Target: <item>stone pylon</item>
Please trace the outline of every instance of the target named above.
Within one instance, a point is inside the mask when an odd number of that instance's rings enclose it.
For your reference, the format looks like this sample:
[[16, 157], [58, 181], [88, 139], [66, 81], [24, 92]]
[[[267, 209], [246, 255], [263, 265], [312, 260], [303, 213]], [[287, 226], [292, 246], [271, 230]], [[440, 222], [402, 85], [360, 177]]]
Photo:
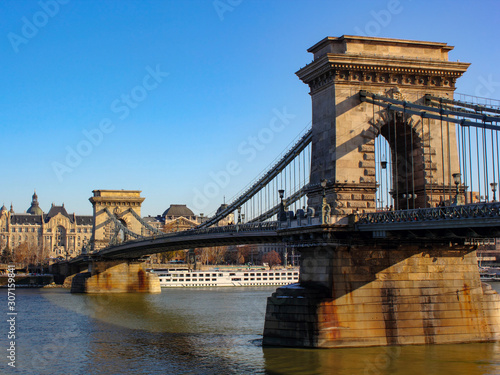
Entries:
[[[379, 136], [386, 137], [391, 149], [395, 208], [406, 208], [404, 194], [409, 182], [417, 197], [414, 207], [429, 207], [454, 195], [455, 187], [452, 175], [459, 171], [459, 161], [454, 127], [442, 124], [437, 120], [422, 119], [418, 116], [398, 115], [360, 101], [359, 92], [363, 90], [392, 98], [424, 104], [425, 93], [452, 99], [456, 81], [466, 70], [469, 64], [448, 61], [448, 52], [454, 48], [443, 43], [350, 36], [326, 38], [307, 50], [314, 54], [314, 60], [296, 73], [303, 82], [309, 85], [312, 102], [312, 125], [313, 133], [310, 183], [308, 195], [310, 206], [320, 209], [322, 197], [321, 180], [327, 179], [327, 201], [332, 208], [332, 214], [343, 215], [358, 212], [370, 212], [376, 209], [375, 144], [374, 139]], [[407, 167], [412, 159], [412, 168]]]

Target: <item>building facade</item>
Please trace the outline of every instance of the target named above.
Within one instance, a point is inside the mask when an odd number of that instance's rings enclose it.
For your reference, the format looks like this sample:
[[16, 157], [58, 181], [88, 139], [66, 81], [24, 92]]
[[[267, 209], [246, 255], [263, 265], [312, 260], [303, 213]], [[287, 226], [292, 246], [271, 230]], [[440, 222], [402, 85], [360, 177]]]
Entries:
[[0, 247], [2, 251], [6, 247], [15, 251], [16, 247], [25, 244], [43, 253], [50, 258], [60, 258], [67, 259], [78, 256], [91, 237], [92, 233], [93, 217], [73, 214], [68, 214], [63, 204], [59, 206], [52, 204], [48, 212], [44, 213], [38, 202], [38, 197], [35, 191], [32, 197], [32, 202], [26, 213], [16, 213], [11, 205], [10, 211], [4, 205], [0, 210]]

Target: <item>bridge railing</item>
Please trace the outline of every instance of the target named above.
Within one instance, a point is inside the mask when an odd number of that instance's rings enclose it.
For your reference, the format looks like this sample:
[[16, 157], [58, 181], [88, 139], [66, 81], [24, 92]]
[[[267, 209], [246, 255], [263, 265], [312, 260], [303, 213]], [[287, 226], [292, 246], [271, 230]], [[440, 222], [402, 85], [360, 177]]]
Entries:
[[127, 241], [116, 245], [110, 246], [108, 248], [142, 241], [156, 239], [174, 237], [183, 237], [197, 235], [210, 234], [227, 233], [250, 232], [275, 231], [279, 228], [279, 223], [275, 221], [270, 221], [268, 222], [235, 224], [224, 226], [204, 228], [198, 228], [177, 232], [166, 233], [159, 235], [155, 235]]
[[356, 218], [356, 225], [366, 225], [384, 223], [409, 222], [451, 220], [482, 217], [482, 218], [491, 217], [500, 217], [500, 202], [493, 202], [489, 203], [482, 203], [463, 205], [446, 206], [442, 207], [427, 208], [393, 211], [388, 211], [358, 214]]

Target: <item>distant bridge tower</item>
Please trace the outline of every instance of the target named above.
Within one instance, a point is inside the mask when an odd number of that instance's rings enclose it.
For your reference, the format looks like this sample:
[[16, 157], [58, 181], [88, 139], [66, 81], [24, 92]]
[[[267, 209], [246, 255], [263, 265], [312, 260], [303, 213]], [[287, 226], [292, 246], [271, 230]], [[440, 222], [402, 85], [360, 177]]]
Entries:
[[376, 206], [375, 145], [374, 139], [380, 134], [388, 140], [392, 155], [393, 196], [396, 208], [407, 208], [408, 185], [418, 198], [412, 202], [412, 207], [431, 207], [441, 200], [450, 199], [454, 191], [453, 173], [459, 173], [459, 161], [454, 128], [445, 123], [406, 114], [397, 115], [368, 103], [361, 103], [358, 93], [363, 90], [401, 100], [423, 103], [425, 94], [453, 98], [456, 80], [465, 72], [470, 64], [448, 61], [448, 53], [454, 47], [441, 43], [349, 36], [326, 37], [307, 51], [314, 54], [314, 60], [296, 73], [303, 82], [309, 85], [312, 99], [312, 151], [310, 185], [308, 193], [309, 205], [320, 210], [322, 191], [320, 183], [323, 179], [328, 179], [327, 200], [331, 206], [333, 214], [343, 215], [355, 212], [373, 212]]
[[98, 250], [109, 245], [110, 240], [114, 234], [115, 224], [109, 221], [110, 217], [106, 212], [106, 210], [113, 215], [128, 229], [136, 233], [141, 233], [141, 224], [133, 218], [128, 209], [132, 209], [137, 215], [141, 216], [141, 205], [145, 198], [140, 196], [141, 191], [137, 190], [93, 190], [94, 195], [89, 199], [93, 206], [93, 215], [94, 219], [93, 228], [93, 243], [92, 250]]

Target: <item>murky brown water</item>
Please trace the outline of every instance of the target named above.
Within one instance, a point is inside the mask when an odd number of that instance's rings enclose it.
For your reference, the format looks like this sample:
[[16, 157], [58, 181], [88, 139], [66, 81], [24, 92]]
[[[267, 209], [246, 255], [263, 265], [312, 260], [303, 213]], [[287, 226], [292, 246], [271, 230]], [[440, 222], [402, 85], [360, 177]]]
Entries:
[[[260, 347], [266, 300], [275, 288], [257, 288], [164, 289], [162, 295], [147, 295], [133, 294], [109, 296], [73, 295], [65, 290], [18, 290], [17, 353], [16, 370], [9, 368], [5, 356], [0, 357], [0, 373], [15, 374], [406, 374], [451, 374], [455, 375], [500, 374], [500, 344], [483, 344], [446, 345], [322, 350], [312, 350]], [[7, 349], [6, 333], [0, 336], [0, 347]], [[494, 283], [494, 288], [500, 292], [500, 283]], [[3, 333], [7, 326], [3, 318]]]

